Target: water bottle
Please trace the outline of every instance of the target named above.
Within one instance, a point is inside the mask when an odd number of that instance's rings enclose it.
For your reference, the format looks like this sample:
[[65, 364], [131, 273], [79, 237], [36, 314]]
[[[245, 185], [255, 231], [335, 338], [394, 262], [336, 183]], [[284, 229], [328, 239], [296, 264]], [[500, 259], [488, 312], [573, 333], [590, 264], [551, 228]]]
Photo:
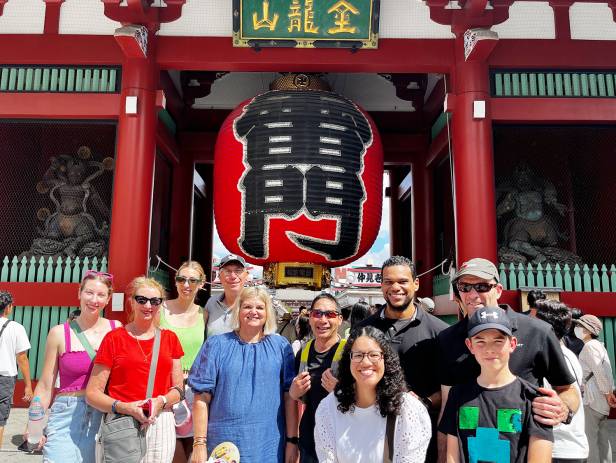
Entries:
[[43, 435], [43, 431], [46, 424], [46, 413], [44, 408], [41, 403], [40, 397], [36, 396], [33, 400], [29, 409], [28, 415], [29, 419], [27, 429], [28, 427], [28, 439], [27, 439], [29, 446], [36, 447]]

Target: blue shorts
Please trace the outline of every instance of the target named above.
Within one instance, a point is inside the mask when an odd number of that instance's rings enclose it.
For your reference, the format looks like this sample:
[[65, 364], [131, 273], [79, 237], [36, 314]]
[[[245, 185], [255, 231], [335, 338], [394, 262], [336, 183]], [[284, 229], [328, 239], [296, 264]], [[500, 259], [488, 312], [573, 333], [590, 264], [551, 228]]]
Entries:
[[47, 440], [43, 448], [43, 463], [90, 463], [95, 461], [95, 437], [99, 429], [102, 416], [101, 412], [86, 404], [85, 397], [60, 396], [55, 399], [50, 409], [50, 414], [46, 429]]

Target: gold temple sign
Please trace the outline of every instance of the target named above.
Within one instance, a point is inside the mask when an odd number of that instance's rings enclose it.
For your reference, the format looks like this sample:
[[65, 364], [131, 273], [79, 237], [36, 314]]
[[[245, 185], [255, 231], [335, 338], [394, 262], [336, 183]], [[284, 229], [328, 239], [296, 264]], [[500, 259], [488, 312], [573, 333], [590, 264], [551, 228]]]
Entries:
[[335, 47], [358, 48], [377, 48], [378, 36], [379, 0], [234, 0], [234, 9], [233, 40], [234, 46], [247, 47]]

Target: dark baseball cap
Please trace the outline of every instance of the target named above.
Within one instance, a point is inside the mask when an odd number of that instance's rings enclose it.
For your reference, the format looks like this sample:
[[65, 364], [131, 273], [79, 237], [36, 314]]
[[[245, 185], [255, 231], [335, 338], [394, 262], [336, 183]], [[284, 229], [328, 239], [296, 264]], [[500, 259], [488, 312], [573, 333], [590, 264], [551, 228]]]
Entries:
[[246, 267], [246, 263], [244, 259], [240, 256], [234, 254], [231, 254], [224, 256], [221, 260], [219, 264], [219, 268], [223, 268], [225, 266], [230, 263], [236, 263], [240, 265], [245, 268]]
[[469, 275], [488, 280], [494, 279], [497, 283], [499, 280], [499, 275], [497, 267], [489, 260], [482, 258], [474, 258], [461, 264], [454, 276], [453, 280], [454, 282], [463, 276]]
[[499, 307], [482, 307], [475, 311], [468, 321], [468, 333], [467, 337], [470, 338], [487, 329], [495, 329], [500, 331], [509, 336], [512, 336], [512, 331], [511, 322], [506, 311]]

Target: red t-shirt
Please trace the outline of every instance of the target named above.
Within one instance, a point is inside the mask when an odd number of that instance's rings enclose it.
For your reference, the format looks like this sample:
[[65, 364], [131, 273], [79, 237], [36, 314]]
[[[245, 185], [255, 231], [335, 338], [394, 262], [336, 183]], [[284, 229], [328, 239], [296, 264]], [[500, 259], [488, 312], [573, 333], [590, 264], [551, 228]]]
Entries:
[[[110, 368], [110, 375], [107, 386], [109, 396], [118, 400], [128, 402], [146, 399], [147, 382], [149, 374], [150, 361], [154, 338], [139, 341], [131, 336], [123, 326], [108, 333], [104, 338], [98, 350], [94, 363], [104, 365]], [[159, 355], [152, 397], [166, 394], [172, 386], [171, 378], [172, 364], [172, 359], [179, 359], [185, 354], [175, 333], [169, 330], [161, 329], [161, 338]]]

